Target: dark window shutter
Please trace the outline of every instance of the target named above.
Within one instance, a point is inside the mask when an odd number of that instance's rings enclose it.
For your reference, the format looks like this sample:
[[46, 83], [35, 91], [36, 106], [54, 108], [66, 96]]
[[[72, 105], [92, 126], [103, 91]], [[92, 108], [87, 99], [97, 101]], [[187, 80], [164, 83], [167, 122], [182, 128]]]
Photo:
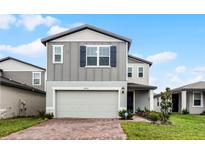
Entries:
[[111, 67], [116, 67], [117, 61], [117, 51], [116, 46], [111, 46], [110, 49], [110, 55], [111, 61], [110, 59], [111, 65]]
[[80, 46], [80, 67], [85, 67], [86, 65], [86, 46]]

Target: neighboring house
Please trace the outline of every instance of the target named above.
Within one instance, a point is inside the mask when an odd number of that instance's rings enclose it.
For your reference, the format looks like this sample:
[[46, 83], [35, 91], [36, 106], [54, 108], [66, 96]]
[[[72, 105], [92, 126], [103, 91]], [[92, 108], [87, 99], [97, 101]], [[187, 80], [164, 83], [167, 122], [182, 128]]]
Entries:
[[44, 75], [45, 77], [45, 69], [34, 65], [11, 57], [6, 57], [8, 58], [4, 58], [0, 59], [0, 118], [7, 118], [17, 116], [28, 116], [37, 115], [39, 110], [40, 111], [45, 111], [45, 87], [44, 89], [45, 80]]
[[[190, 84], [171, 90], [172, 92], [172, 100], [173, 106], [172, 111], [175, 112], [182, 112], [183, 108], [184, 109], [188, 110], [191, 114], [199, 114], [204, 111], [205, 111], [205, 82], [203, 81], [199, 81], [201, 82], [198, 82]], [[155, 111], [159, 111], [160, 110], [161, 96], [162, 95], [158, 94], [154, 96], [154, 109]]]
[[129, 55], [128, 57], [128, 52], [131, 45], [131, 40], [125, 37], [88, 25], [83, 25], [42, 39], [42, 43], [47, 47], [47, 75], [46, 90], [47, 94], [46, 101], [46, 112], [52, 112], [57, 119], [62, 117], [85, 118], [118, 118], [118, 111], [125, 109], [135, 112], [136, 108], [140, 107], [142, 109], [146, 108], [152, 110], [154, 105], [153, 100], [153, 89], [157, 88], [149, 85], [149, 68], [152, 64], [151, 62]]

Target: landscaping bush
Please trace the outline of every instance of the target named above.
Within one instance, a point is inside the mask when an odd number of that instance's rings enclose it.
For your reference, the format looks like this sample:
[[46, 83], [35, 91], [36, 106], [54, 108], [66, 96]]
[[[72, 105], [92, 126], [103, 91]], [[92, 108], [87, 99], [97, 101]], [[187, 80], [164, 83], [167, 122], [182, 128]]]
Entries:
[[204, 110], [201, 114], [200, 112], [200, 115], [205, 115], [205, 111]]
[[171, 102], [172, 97], [172, 93], [170, 89], [171, 88], [166, 88], [166, 91], [165, 92], [161, 92], [161, 100], [162, 100], [160, 104], [161, 110], [160, 108], [161, 114], [161, 122], [164, 124], [169, 123], [169, 118], [171, 114], [172, 106], [172, 100]]
[[43, 119], [52, 119], [54, 117], [53, 113], [50, 113], [46, 114], [45, 111], [38, 111], [39, 115], [38, 113], [38, 117], [42, 118]]
[[189, 114], [189, 111], [187, 109], [183, 109], [182, 112], [183, 115]]
[[156, 112], [150, 112], [147, 116], [148, 119], [155, 123], [156, 122], [161, 119], [161, 117], [160, 113]]
[[[121, 110], [120, 112], [119, 110], [119, 115], [121, 118], [122, 119], [132, 119], [133, 115], [132, 113], [126, 110]], [[127, 118], [126, 116], [127, 113]]]

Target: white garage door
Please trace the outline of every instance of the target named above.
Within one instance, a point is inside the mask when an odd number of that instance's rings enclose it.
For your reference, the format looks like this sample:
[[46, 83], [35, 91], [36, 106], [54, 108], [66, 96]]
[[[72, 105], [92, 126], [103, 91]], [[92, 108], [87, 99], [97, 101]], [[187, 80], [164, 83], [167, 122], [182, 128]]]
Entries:
[[59, 118], [71, 117], [72, 118], [117, 118], [118, 114], [118, 92], [116, 91], [57, 91], [56, 94], [56, 116]]

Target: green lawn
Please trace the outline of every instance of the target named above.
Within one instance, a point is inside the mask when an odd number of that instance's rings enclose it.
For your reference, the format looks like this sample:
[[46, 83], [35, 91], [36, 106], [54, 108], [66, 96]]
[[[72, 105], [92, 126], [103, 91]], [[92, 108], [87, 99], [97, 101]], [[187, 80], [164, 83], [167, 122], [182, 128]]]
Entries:
[[28, 117], [30, 118], [18, 118], [8, 119], [4, 119], [0, 120], [0, 137], [6, 136], [14, 132], [16, 132], [23, 129], [27, 128], [40, 123], [44, 121], [45, 120], [43, 120], [39, 118], [32, 118]]
[[170, 119], [172, 123], [171, 125], [161, 125], [146, 123], [142, 122], [136, 123], [138, 122], [129, 122], [123, 121], [122, 120], [121, 125], [124, 131], [127, 135], [128, 139], [133, 140], [201, 140], [205, 140], [205, 116], [197, 115], [172, 115]]

